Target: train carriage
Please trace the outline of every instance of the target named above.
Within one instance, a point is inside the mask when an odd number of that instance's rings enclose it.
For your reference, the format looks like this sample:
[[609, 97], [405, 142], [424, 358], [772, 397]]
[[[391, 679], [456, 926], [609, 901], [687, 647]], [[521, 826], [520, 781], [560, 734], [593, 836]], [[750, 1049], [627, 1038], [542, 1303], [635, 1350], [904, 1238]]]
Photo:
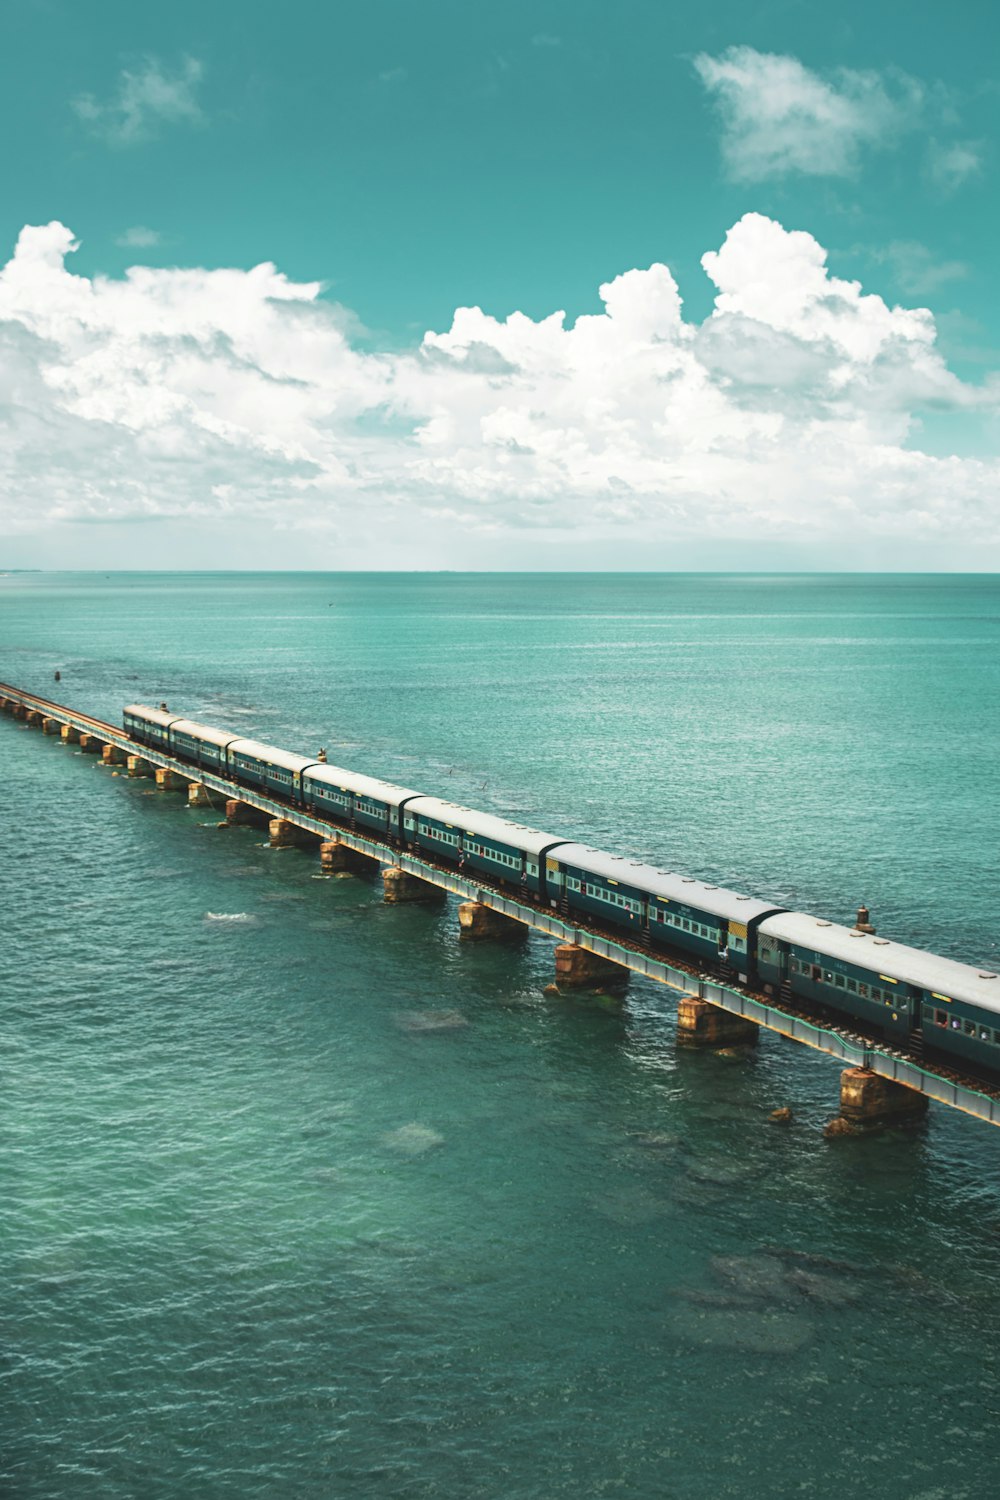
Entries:
[[554, 851], [547, 861], [547, 890], [550, 900], [648, 937], [653, 945], [678, 949], [703, 962], [723, 961], [744, 981], [752, 975], [753, 932], [764, 916], [778, 909], [773, 904], [659, 869], [639, 861], [567, 842]]
[[780, 990], [784, 985], [795, 996], [873, 1025], [890, 1039], [905, 1043], [911, 1032], [921, 1032], [925, 1047], [995, 1071], [1000, 1065], [1000, 978], [997, 974], [802, 913], [784, 912], [762, 922], [758, 937], [758, 971], [762, 982]]
[[123, 712], [123, 725], [125, 732], [141, 744], [169, 753], [170, 747], [169, 733], [171, 725], [180, 720], [181, 716], [143, 705], [128, 705]]
[[299, 756], [253, 740], [237, 739], [229, 744], [227, 754], [230, 773], [237, 780], [297, 803], [302, 802], [301, 779], [304, 771], [316, 763], [315, 758]]
[[402, 810], [405, 804], [421, 795], [415, 791], [323, 763], [316, 763], [303, 774], [303, 804], [321, 816], [336, 818], [349, 826], [370, 830], [388, 838], [402, 838]]
[[175, 719], [169, 727], [169, 741], [172, 752], [204, 769], [224, 775], [228, 770], [227, 747], [239, 741], [239, 736], [212, 728], [190, 720]]
[[432, 797], [421, 796], [408, 803], [404, 811], [404, 838], [414, 847], [458, 866], [468, 875], [480, 874], [492, 880], [517, 887], [534, 895], [540, 895], [545, 854], [562, 842], [554, 835], [492, 815]]

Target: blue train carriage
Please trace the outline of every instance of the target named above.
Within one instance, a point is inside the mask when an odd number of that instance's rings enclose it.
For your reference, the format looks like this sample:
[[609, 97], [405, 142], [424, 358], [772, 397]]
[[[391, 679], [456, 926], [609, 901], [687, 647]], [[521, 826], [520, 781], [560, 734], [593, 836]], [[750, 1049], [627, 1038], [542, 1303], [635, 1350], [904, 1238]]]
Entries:
[[336, 819], [351, 827], [375, 832], [386, 838], [402, 838], [402, 808], [410, 800], [419, 796], [416, 791], [323, 763], [316, 763], [302, 775], [304, 805], [320, 816]]
[[678, 950], [704, 962], [723, 962], [742, 983], [752, 978], [753, 936], [762, 918], [776, 910], [774, 904], [652, 867], [644, 862], [569, 843], [552, 852], [547, 862], [548, 893], [554, 905], [564, 901], [567, 907], [622, 926], [657, 946]]
[[171, 725], [179, 720], [180, 716], [161, 710], [142, 705], [129, 705], [123, 709], [123, 726], [126, 733], [140, 743], [160, 750], [164, 753], [170, 753], [169, 731]]
[[785, 912], [762, 923], [758, 940], [758, 968], [762, 981], [778, 988], [786, 983], [793, 994], [866, 1022], [894, 1041], [906, 1040], [911, 1032], [921, 1032], [926, 1047], [995, 1070], [1000, 1068], [1000, 980], [995, 974], [806, 914]]
[[227, 747], [239, 741], [239, 736], [185, 719], [175, 719], [169, 727], [169, 741], [171, 750], [180, 757], [191, 762], [204, 769], [225, 775], [228, 768]]
[[302, 803], [302, 773], [316, 763], [314, 758], [299, 756], [262, 743], [247, 739], [235, 739], [229, 743], [227, 750], [228, 773], [236, 780], [244, 784], [287, 799], [297, 804]]
[[534, 895], [541, 894], [546, 853], [564, 841], [558, 837], [489, 813], [481, 812], [430, 796], [416, 796], [404, 809], [404, 839], [415, 848], [460, 867], [465, 875], [483, 877]]

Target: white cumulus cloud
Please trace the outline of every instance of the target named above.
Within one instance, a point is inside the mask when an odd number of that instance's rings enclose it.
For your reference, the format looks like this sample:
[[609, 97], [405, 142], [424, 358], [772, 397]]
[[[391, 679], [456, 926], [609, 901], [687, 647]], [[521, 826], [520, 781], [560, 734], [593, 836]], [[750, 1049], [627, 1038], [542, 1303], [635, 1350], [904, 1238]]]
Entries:
[[597, 315], [493, 318], [476, 307], [458, 308], [449, 326], [404, 352], [368, 352], [352, 344], [352, 317], [325, 299], [319, 282], [294, 283], [269, 263], [248, 270], [132, 267], [121, 279], [76, 276], [66, 266], [76, 242], [62, 223], [25, 228], [0, 278], [0, 524], [8, 533], [60, 521], [164, 516], [266, 518], [285, 526], [343, 528], [377, 538], [404, 518], [432, 537], [543, 531], [572, 538], [769, 538], [823, 546], [844, 533], [937, 540], [964, 529], [985, 543], [998, 540], [998, 461], [920, 451], [923, 415], [996, 409], [994, 387], [966, 385], [949, 370], [936, 347], [934, 319], [926, 309], [895, 306], [828, 271], [825, 252], [812, 236], [749, 213], [702, 262], [717, 291], [713, 310], [703, 322], [686, 320], [678, 284], [665, 264], [626, 271], [600, 287], [603, 311]]
[[716, 57], [700, 53], [694, 60], [695, 70], [716, 104], [723, 123], [723, 154], [730, 172], [738, 180], [755, 181], [791, 173], [844, 176], [856, 171], [862, 149], [888, 145], [913, 119], [923, 94], [919, 83], [901, 74], [886, 76], [875, 71], [840, 68], [825, 79], [792, 56], [762, 53], [748, 46], [732, 46]]
[[94, 134], [117, 146], [130, 146], [148, 139], [163, 125], [179, 124], [200, 125], [205, 119], [195, 93], [203, 75], [203, 65], [196, 59], [187, 56], [173, 73], [156, 58], [149, 57], [136, 69], [126, 69], [121, 72], [115, 94], [103, 102], [87, 92], [71, 100], [73, 111]]

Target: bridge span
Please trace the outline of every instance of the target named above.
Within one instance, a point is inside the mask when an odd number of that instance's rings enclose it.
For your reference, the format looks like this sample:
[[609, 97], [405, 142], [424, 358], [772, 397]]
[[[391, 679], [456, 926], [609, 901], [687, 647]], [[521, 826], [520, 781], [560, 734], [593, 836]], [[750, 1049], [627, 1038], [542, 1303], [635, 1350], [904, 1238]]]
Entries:
[[651, 952], [617, 932], [569, 919], [526, 896], [518, 899], [480, 875], [475, 878], [376, 837], [319, 817], [286, 801], [203, 769], [133, 739], [117, 726], [0, 681], [0, 714], [99, 756], [106, 765], [127, 766], [129, 775], [152, 776], [165, 791], [186, 791], [193, 806], [211, 805], [213, 793], [225, 800], [228, 823], [259, 821], [267, 825], [274, 848], [297, 843], [318, 845], [324, 869], [349, 869], [351, 860], [375, 861], [382, 869], [387, 901], [418, 900], [450, 894], [460, 898], [459, 916], [464, 937], [502, 937], [520, 928], [557, 940], [554, 990], [603, 987], [614, 992], [635, 972], [678, 993], [678, 1040], [713, 1048], [752, 1044], [762, 1027], [847, 1064], [841, 1076], [840, 1115], [827, 1126], [827, 1135], [863, 1135], [887, 1125], [909, 1126], [920, 1120], [931, 1100], [1000, 1126], [1000, 1088], [893, 1047], [880, 1037], [829, 1023], [800, 1006], [731, 982], [681, 960]]

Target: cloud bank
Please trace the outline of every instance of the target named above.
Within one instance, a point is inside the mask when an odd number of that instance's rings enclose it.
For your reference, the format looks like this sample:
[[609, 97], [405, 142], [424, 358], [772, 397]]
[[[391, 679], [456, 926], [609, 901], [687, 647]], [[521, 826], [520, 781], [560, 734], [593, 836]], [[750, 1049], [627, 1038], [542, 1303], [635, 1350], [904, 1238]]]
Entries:
[[268, 263], [246, 270], [132, 268], [122, 279], [77, 277], [66, 266], [76, 242], [62, 223], [25, 228], [0, 278], [0, 523], [7, 533], [56, 523], [168, 516], [266, 518], [282, 525], [368, 533], [376, 567], [381, 529], [403, 516], [442, 536], [457, 528], [478, 537], [541, 528], [559, 536], [793, 539], [817, 546], [845, 534], [943, 538], [962, 528], [996, 539], [997, 461], [920, 452], [920, 414], [995, 408], [994, 389], [963, 385], [938, 354], [930, 312], [894, 306], [829, 272], [825, 252], [812, 236], [749, 213], [702, 262], [717, 291], [713, 311], [702, 323], [685, 320], [678, 285], [665, 264], [629, 270], [600, 287], [604, 311], [569, 323], [563, 311], [537, 321], [516, 312], [501, 321], [476, 308], [458, 308], [450, 328], [401, 353], [370, 353], [351, 345], [352, 316], [323, 298], [320, 283], [293, 283]]
[[155, 135], [162, 126], [176, 124], [201, 125], [205, 118], [195, 95], [203, 74], [203, 65], [196, 59], [187, 57], [173, 74], [158, 59], [149, 57], [138, 69], [121, 71], [116, 94], [106, 101], [100, 101], [91, 94], [80, 95], [71, 101], [74, 112], [93, 134], [116, 146], [125, 147], [136, 145]]

